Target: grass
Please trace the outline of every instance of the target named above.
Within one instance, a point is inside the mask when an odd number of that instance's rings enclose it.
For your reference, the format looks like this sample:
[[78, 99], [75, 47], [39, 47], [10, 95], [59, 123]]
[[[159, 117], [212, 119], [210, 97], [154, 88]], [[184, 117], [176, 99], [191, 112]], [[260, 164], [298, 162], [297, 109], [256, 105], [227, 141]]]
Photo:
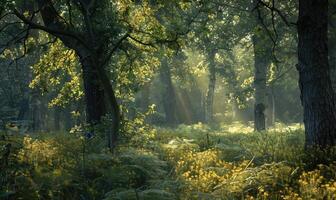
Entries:
[[310, 161], [318, 162], [323, 156], [323, 152], [320, 159], [313, 159], [315, 154], [307, 155], [304, 151], [304, 134], [301, 126], [297, 124], [287, 126], [279, 124], [266, 132], [253, 132], [251, 126], [238, 123], [228, 125], [222, 124], [211, 127], [203, 124], [181, 125], [175, 129], [159, 128], [151, 131], [151, 137], [144, 134], [135, 135], [136, 142], [128, 142], [121, 144], [115, 154], [110, 153], [105, 149], [101, 137], [96, 137], [88, 141], [73, 134], [65, 133], [54, 134], [50, 133], [31, 136], [12, 136], [0, 142], [0, 147], [13, 142], [13, 146], [8, 165], [1, 165], [0, 199], [117, 199], [133, 200], [180, 199], [184, 200], [197, 199], [336, 199], [336, 164], [332, 162], [326, 164], [312, 165]]

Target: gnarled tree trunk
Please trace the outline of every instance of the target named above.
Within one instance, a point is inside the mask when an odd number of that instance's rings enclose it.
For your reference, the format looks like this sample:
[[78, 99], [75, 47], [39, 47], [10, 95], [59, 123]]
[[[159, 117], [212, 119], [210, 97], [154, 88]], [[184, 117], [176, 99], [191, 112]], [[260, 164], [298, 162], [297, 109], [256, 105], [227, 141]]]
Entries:
[[116, 144], [118, 137], [120, 129], [121, 118], [121, 114], [119, 104], [115, 95], [114, 89], [108, 76], [102, 65], [98, 66], [96, 66], [99, 76], [101, 83], [106, 94], [107, 101], [109, 102], [109, 108], [112, 122], [110, 130], [108, 143], [108, 147], [112, 150], [116, 147]]
[[82, 58], [81, 56], [80, 60], [82, 67], [82, 72], [84, 87], [85, 98], [86, 102], [86, 106], [87, 122], [90, 124], [95, 124], [100, 122], [102, 115], [103, 117], [106, 113], [105, 98], [104, 92], [104, 88], [102, 86], [97, 69], [95, 69], [95, 65], [96, 64], [92, 63], [92, 59], [86, 57]]
[[317, 146], [323, 148], [334, 145], [336, 144], [336, 117], [335, 94], [332, 88], [330, 77], [330, 71], [328, 61], [327, 31], [328, 29], [328, 0], [299, 0], [299, 7], [298, 34], [299, 35], [298, 54], [298, 60], [299, 62], [297, 68], [299, 72], [299, 84], [301, 92], [301, 99], [304, 110], [304, 115], [305, 133], [306, 137], [305, 142], [306, 147]]
[[[61, 31], [66, 31], [65, 25], [60, 21], [59, 16], [53, 5], [52, 1], [48, 0], [39, 0], [38, 2], [43, 20], [46, 27], [53, 29], [59, 29], [61, 33], [54, 32], [53, 35], [59, 38], [65, 45], [71, 49], [73, 49], [80, 58], [80, 61], [83, 72], [84, 90], [87, 107], [87, 121], [91, 124], [99, 123], [102, 118], [106, 113], [105, 97], [108, 100], [112, 118], [111, 131], [108, 140], [108, 148], [113, 149], [117, 140], [117, 136], [119, 131], [120, 119], [121, 119], [120, 114], [119, 106], [113, 90], [112, 85], [104, 69], [104, 65], [106, 61], [103, 57], [106, 52], [107, 44], [102, 41], [98, 42], [101, 38], [93, 33], [92, 27], [89, 27], [90, 23], [86, 23], [87, 31], [83, 34], [77, 32], [65, 34]], [[87, 17], [85, 23], [88, 19]]]

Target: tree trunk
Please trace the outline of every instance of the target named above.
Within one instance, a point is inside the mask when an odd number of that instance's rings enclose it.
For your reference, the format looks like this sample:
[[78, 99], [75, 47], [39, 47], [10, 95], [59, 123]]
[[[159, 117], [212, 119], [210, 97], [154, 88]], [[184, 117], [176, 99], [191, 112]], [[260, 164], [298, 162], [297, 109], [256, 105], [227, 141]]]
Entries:
[[31, 104], [32, 112], [32, 116], [31, 118], [33, 122], [32, 127], [33, 131], [37, 132], [37, 131], [41, 130], [41, 123], [40, 106], [41, 102], [37, 94], [33, 94], [32, 101], [32, 106]]
[[[102, 116], [106, 114], [106, 109], [104, 101], [104, 89], [100, 83], [101, 79], [97, 66], [100, 66], [96, 64], [101, 62], [97, 57], [97, 55], [101, 55], [104, 52], [98, 52], [97, 53], [98, 49], [102, 50], [103, 48], [97, 48], [96, 39], [98, 39], [98, 36], [94, 38], [92, 34], [86, 32], [85, 34], [77, 34], [80, 33], [76, 31], [73, 33], [77, 36], [73, 37], [65, 34], [52, 32], [52, 34], [63, 42], [64, 45], [71, 49], [73, 49], [80, 58], [80, 61], [83, 73], [83, 77], [85, 97], [87, 108], [87, 122], [91, 124], [95, 124], [99, 122]], [[45, 26], [52, 29], [58, 29], [62, 32], [63, 31], [67, 31], [67, 26], [62, 21], [51, 0], [38, 0], [38, 6]]]
[[[333, 15], [332, 10], [329, 10], [329, 20], [328, 18], [329, 25], [328, 29], [329, 28], [328, 32], [329, 36], [328, 41], [329, 61], [330, 73], [332, 85], [334, 92], [336, 92], [336, 26], [335, 19], [336, 19], [335, 15]], [[334, 1], [329, 1], [329, 7], [334, 7], [336, 6], [336, 2]]]
[[232, 114], [232, 119], [231, 117], [232, 122], [238, 121], [240, 119], [238, 114], [239, 110], [238, 104], [236, 99], [233, 99], [231, 100], [232, 104], [231, 102]]
[[171, 77], [171, 72], [168, 64], [168, 60], [167, 58], [163, 58], [161, 62], [160, 74], [160, 78], [163, 84], [162, 96], [162, 100], [164, 109], [166, 116], [166, 121], [168, 125], [175, 125], [176, 123], [176, 97]]
[[62, 109], [62, 108], [57, 106], [57, 107], [54, 108], [54, 130], [56, 131], [60, 131], [60, 120]]
[[104, 89], [101, 84], [99, 77], [98, 71], [95, 68], [91, 58], [86, 58], [81, 57], [80, 60], [82, 67], [83, 74], [84, 90], [86, 103], [86, 107], [87, 123], [92, 124], [96, 124], [100, 122], [102, 115], [103, 117], [106, 113], [105, 98], [104, 93]]
[[336, 92], [336, 32], [335, 28], [333, 28], [333, 32], [330, 33], [329, 48], [329, 58], [330, 74], [332, 85], [334, 92]]
[[276, 118], [275, 113], [275, 105], [276, 105], [275, 101], [275, 97], [273, 87], [271, 90], [271, 123], [274, 127]]
[[216, 51], [212, 50], [214, 51], [209, 52], [208, 58], [209, 60], [208, 68], [209, 70], [209, 81], [206, 99], [205, 114], [205, 119], [207, 123], [209, 123], [213, 121], [213, 109], [214, 95], [216, 80], [216, 70], [215, 57]]
[[[100, 122], [102, 116], [106, 114], [105, 96], [107, 98], [110, 106], [112, 119], [112, 135], [108, 142], [110, 149], [112, 149], [116, 141], [120, 123], [120, 113], [119, 106], [109, 79], [104, 69], [104, 65], [110, 59], [104, 56], [108, 55], [108, 43], [103, 38], [100, 31], [91, 29], [89, 20], [86, 14], [88, 13], [83, 13], [84, 18], [84, 22], [86, 25], [85, 30], [69, 28], [68, 24], [65, 23], [55, 8], [53, 0], [38, 0], [37, 3], [43, 22], [44, 26], [32, 27], [43, 30], [53, 35], [61, 40], [65, 46], [75, 51], [80, 58], [80, 61], [83, 73], [84, 90], [87, 109], [87, 122], [91, 124], [95, 124]], [[16, 15], [23, 21], [31, 26], [34, 26], [22, 14], [15, 12]]]
[[328, 61], [327, 33], [328, 27], [328, 0], [299, 0], [299, 7], [298, 32], [299, 37], [298, 52], [298, 63], [297, 67], [299, 74], [299, 84], [301, 92], [301, 100], [304, 110], [304, 115], [305, 133], [306, 137], [305, 141], [306, 148], [308, 147], [317, 146], [323, 148], [334, 145], [336, 144], [336, 116], [335, 97], [330, 78], [330, 71]]
[[332, 86], [335, 93], [336, 91], [336, 47], [334, 46], [333, 45], [331, 50], [330, 48], [329, 60], [330, 68], [330, 75]]
[[64, 124], [63, 127], [65, 131], [68, 131], [72, 128], [73, 124], [73, 120], [71, 114], [71, 110], [70, 106], [68, 107], [62, 111], [63, 119], [64, 120], [62, 120]]
[[194, 123], [203, 122], [205, 121], [204, 102], [204, 96], [202, 93], [202, 92], [198, 86], [199, 85], [195, 85], [198, 87], [193, 88], [190, 96], [194, 99], [192, 100], [190, 100], [192, 106], [193, 112], [193, 121]]
[[96, 67], [98, 71], [99, 77], [102, 84], [103, 88], [106, 93], [106, 97], [108, 102], [109, 102], [109, 108], [111, 116], [112, 123], [108, 134], [109, 135], [108, 146], [111, 151], [116, 147], [116, 145], [120, 129], [121, 119], [121, 114], [119, 104], [116, 97], [110, 80], [106, 72], [103, 67], [104, 66], [96, 66]]
[[[112, 123], [110, 128], [108, 131], [108, 146], [110, 150], [113, 150], [116, 145], [117, 139], [119, 133], [121, 117], [119, 105], [109, 78], [103, 66], [99, 64], [101, 60], [96, 56], [85, 56], [81, 55], [77, 52], [80, 57], [80, 61], [82, 65], [83, 72], [84, 88], [86, 102], [87, 114], [87, 119], [88, 123], [93, 124], [100, 123], [101, 117], [107, 114], [107, 109], [111, 110], [110, 111]], [[109, 105], [105, 105], [105, 101], [106, 99]], [[100, 55], [98, 53], [94, 55]]]
[[270, 86], [268, 90], [268, 98], [267, 113], [266, 117], [267, 125], [268, 127], [273, 126], [274, 126], [275, 122], [275, 103], [274, 90], [272, 86]]
[[142, 112], [146, 112], [147, 111], [150, 104], [150, 86], [151, 82], [146, 82], [148, 83], [145, 83], [141, 89], [141, 90], [138, 94], [137, 98], [136, 99], [136, 105]]
[[[254, 78], [255, 96], [254, 123], [254, 127], [255, 131], [261, 131], [266, 129], [265, 123], [266, 119], [265, 115], [266, 103], [267, 86], [266, 85], [267, 73], [268, 67], [270, 63], [270, 57], [269, 52], [265, 46], [265, 45], [269, 45], [267, 39], [264, 37], [269, 37], [262, 32], [256, 32], [253, 37], [254, 57], [254, 61], [255, 73]], [[260, 30], [262, 29], [260, 26]]]
[[18, 120], [23, 120], [27, 119], [27, 115], [29, 111], [29, 99], [27, 98], [25, 98], [21, 100], [20, 105], [19, 113], [17, 119]]

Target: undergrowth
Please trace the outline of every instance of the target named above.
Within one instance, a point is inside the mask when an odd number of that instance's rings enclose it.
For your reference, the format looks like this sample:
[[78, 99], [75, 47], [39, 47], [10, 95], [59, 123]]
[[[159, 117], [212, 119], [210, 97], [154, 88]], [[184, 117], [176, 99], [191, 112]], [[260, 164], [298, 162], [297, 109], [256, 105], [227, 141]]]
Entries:
[[[84, 199], [129, 200], [215, 199], [336, 199], [336, 165], [333, 161], [332, 155], [328, 155], [329, 162], [322, 163], [324, 153], [304, 153], [304, 134], [299, 125], [288, 126], [278, 125], [266, 132], [253, 132], [250, 126], [237, 123], [230, 125], [218, 125], [214, 127], [210, 127], [203, 124], [187, 125], [182, 125], [174, 129], [128, 126], [134, 131], [126, 136], [115, 153], [111, 153], [104, 147], [103, 136], [97, 135], [90, 139], [86, 139], [77, 133], [50, 133], [19, 136], [21, 135], [1, 137], [0, 194], [0, 199]], [[10, 143], [10, 152], [7, 163], [5, 152]]]

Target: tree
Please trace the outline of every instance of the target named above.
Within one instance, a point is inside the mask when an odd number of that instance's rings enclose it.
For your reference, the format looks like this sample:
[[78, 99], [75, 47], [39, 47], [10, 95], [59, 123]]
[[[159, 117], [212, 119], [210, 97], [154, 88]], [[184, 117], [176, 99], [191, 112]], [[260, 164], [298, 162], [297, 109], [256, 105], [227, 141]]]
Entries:
[[208, 88], [206, 97], [205, 114], [205, 120], [208, 124], [209, 123], [213, 121], [213, 107], [214, 97], [216, 82], [216, 64], [215, 60], [216, 50], [210, 50], [206, 53], [208, 53], [209, 64], [208, 65], [209, 75], [208, 73], [209, 81]]
[[271, 48], [266, 48], [270, 46], [270, 42], [262, 28], [260, 24], [259, 24], [253, 36], [252, 40], [254, 51], [254, 64], [255, 72], [254, 79], [255, 95], [254, 122], [254, 126], [256, 131], [261, 131], [267, 129], [265, 124], [266, 120], [265, 112], [267, 103], [266, 105], [267, 83], [266, 85], [267, 79], [267, 73], [269, 69], [269, 66], [271, 62]]
[[[112, 53], [125, 38], [126, 40], [126, 35], [122, 36], [117, 43], [114, 42], [116, 38], [110, 35], [121, 35], [122, 33], [118, 32], [117, 25], [103, 23], [107, 18], [112, 16], [105, 14], [112, 11], [108, 1], [99, 1], [99, 3], [94, 1], [75, 1], [61, 2], [63, 7], [51, 0], [40, 0], [36, 3], [37, 11], [32, 8], [28, 9], [20, 7], [20, 2], [1, 2], [7, 6], [7, 10], [14, 13], [21, 21], [27, 25], [27, 35], [30, 29], [35, 29], [42, 30], [61, 40], [65, 46], [73, 50], [79, 58], [83, 74], [84, 90], [87, 108], [87, 123], [94, 124], [100, 122], [102, 116], [106, 114], [105, 98], [107, 97], [113, 120], [112, 129], [113, 135], [109, 147], [112, 148], [115, 144], [119, 129], [120, 119], [120, 112], [117, 100], [115, 94], [104, 67], [108, 62]], [[60, 10], [67, 8], [67, 10], [63, 10], [67, 15], [66, 19], [60, 15]], [[39, 23], [35, 13], [40, 13], [43, 23]], [[34, 5], [36, 2], [28, 2]], [[105, 24], [103, 28], [100, 24]]]
[[238, 36], [232, 29], [233, 29], [238, 20], [234, 18], [237, 16], [229, 11], [228, 8], [215, 1], [207, 3], [204, 7], [203, 13], [202, 14], [194, 28], [193, 33], [193, 38], [189, 38], [193, 41], [193, 43], [198, 49], [205, 57], [208, 63], [207, 65], [208, 73], [208, 84], [205, 99], [204, 105], [205, 109], [205, 122], [209, 123], [213, 122], [213, 107], [215, 95], [216, 81], [216, 77], [218, 73], [218, 65], [220, 64], [224, 67], [225, 63], [216, 63], [216, 57], [217, 53], [221, 50], [227, 51], [231, 51], [231, 49]]
[[[117, 51], [121, 49], [128, 55], [128, 49], [140, 49], [146, 51], [139, 46], [153, 47], [157, 43], [169, 43], [172, 47], [176, 42], [179, 35], [183, 35], [184, 30], [173, 27], [171, 30], [160, 25], [159, 20], [161, 13], [159, 4], [142, 1], [133, 2], [125, 1], [112, 2], [107, 0], [99, 1], [90, 0], [86, 1], [82, 0], [64, 1], [41, 0], [37, 1], [13, 1], [9, 2], [4, 0], [1, 3], [1, 20], [6, 22], [7, 16], [15, 16], [21, 21], [10, 21], [4, 27], [6, 28], [12, 25], [23, 23], [26, 25], [20, 36], [24, 36], [29, 35], [31, 29], [36, 29], [44, 31], [57, 38], [68, 48], [74, 51], [79, 58], [80, 65], [82, 70], [82, 77], [84, 84], [84, 93], [86, 104], [87, 122], [92, 125], [99, 123], [103, 115], [105, 115], [107, 109], [111, 113], [112, 119], [112, 135], [109, 141], [109, 147], [114, 148], [120, 126], [121, 114], [114, 88], [111, 82], [106, 66], [114, 66], [118, 64], [111, 62], [119, 59], [112, 59], [113, 56], [118, 57]], [[179, 4], [172, 3], [170, 7], [179, 7]], [[166, 24], [171, 25], [167, 21]], [[118, 83], [114, 82], [114, 86]]]
[[328, 60], [328, 34], [328, 0], [299, 0], [299, 7], [298, 30], [299, 41], [298, 46], [298, 62], [297, 69], [299, 73], [299, 84], [301, 92], [301, 99], [304, 110], [304, 118], [306, 141], [305, 142], [306, 147], [318, 146], [318, 147], [325, 148], [336, 144], [336, 117], [335, 94], [332, 88], [330, 77], [330, 72]]
[[252, 42], [254, 50], [254, 66], [255, 70], [254, 81], [255, 94], [254, 117], [254, 129], [257, 131], [261, 131], [266, 129], [266, 119], [265, 112], [267, 105], [266, 97], [267, 95], [267, 74], [271, 63], [272, 53], [272, 42], [268, 34], [267, 30], [266, 17], [264, 9], [260, 8], [259, 1], [255, 0], [252, 4], [252, 20], [254, 17], [255, 21], [253, 31]]
[[163, 108], [165, 112], [166, 118], [166, 122], [170, 125], [175, 125], [177, 121], [176, 104], [176, 95], [171, 76], [171, 70], [169, 64], [168, 59], [165, 55], [161, 60], [160, 73], [160, 78], [162, 82], [163, 86], [161, 98], [162, 98]]
[[328, 42], [329, 60], [331, 79], [333, 88], [336, 93], [336, 26], [335, 19], [336, 17], [334, 13], [336, 9], [336, 1], [331, 0], [330, 2], [329, 0], [329, 18], [328, 23], [329, 27], [328, 34], [329, 35]]

